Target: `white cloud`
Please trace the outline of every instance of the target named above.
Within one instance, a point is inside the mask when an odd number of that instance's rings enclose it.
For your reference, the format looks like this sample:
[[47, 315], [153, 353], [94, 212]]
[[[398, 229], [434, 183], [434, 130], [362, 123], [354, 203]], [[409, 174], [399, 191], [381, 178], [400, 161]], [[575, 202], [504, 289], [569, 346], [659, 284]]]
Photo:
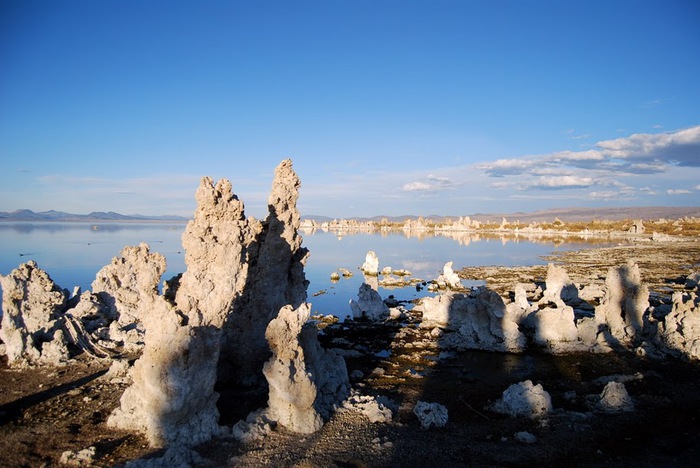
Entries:
[[604, 155], [600, 151], [594, 150], [589, 150], [585, 151], [580, 151], [576, 152], [572, 151], [564, 151], [551, 154], [551, 159], [555, 161], [559, 160], [568, 161], [601, 161], [605, 159]]
[[628, 137], [598, 142], [597, 145], [607, 157], [637, 162], [645, 162], [649, 161], [686, 166], [700, 167], [700, 125], [670, 133], [648, 134], [634, 134]]
[[690, 194], [691, 192], [690, 190], [684, 189], [670, 189], [665, 192], [670, 195], [675, 195]]
[[418, 181], [414, 181], [416, 182], [407, 183], [403, 185], [403, 190], [408, 192], [415, 191], [426, 191], [431, 190], [432, 186], [431, 185], [424, 182]]
[[473, 166], [493, 180], [489, 187], [511, 200], [526, 197], [536, 197], [537, 191], [546, 191], [551, 198], [561, 201], [567, 196], [599, 201], [631, 200], [643, 196], [647, 197], [662, 194], [677, 195], [688, 194], [687, 190], [674, 188], [680, 186], [690, 186], [699, 191], [697, 168], [700, 168], [700, 125], [675, 131], [653, 134], [635, 134], [625, 137], [598, 142], [593, 148], [581, 151], [562, 151], [539, 155], [530, 155], [519, 158], [505, 158]]
[[476, 166], [479, 169], [494, 177], [501, 177], [505, 175], [510, 175], [519, 174], [538, 165], [538, 161], [536, 160], [512, 158], [514, 159], [499, 159], [491, 163], [483, 163]]
[[432, 174], [428, 174], [427, 179], [443, 187], [451, 187], [457, 185], [453, 180], [447, 177], [441, 176], [437, 176]]
[[503, 181], [497, 181], [499, 182], [494, 182], [490, 184], [490, 187], [498, 189], [505, 189], [513, 187], [515, 184], [511, 182]]
[[620, 192], [616, 191], [594, 191], [589, 193], [588, 194], [588, 198], [599, 200], [612, 200], [620, 198]]
[[594, 182], [594, 179], [587, 177], [565, 176], [561, 176], [559, 177], [540, 177], [535, 183], [531, 184], [532, 187], [536, 187], [548, 189], [584, 188], [591, 186]]
[[406, 183], [402, 186], [403, 191], [410, 192], [425, 192], [430, 191], [434, 192], [454, 189], [460, 185], [456, 181], [449, 177], [437, 175], [431, 173], [426, 176], [421, 178], [423, 180], [416, 180], [412, 182]]

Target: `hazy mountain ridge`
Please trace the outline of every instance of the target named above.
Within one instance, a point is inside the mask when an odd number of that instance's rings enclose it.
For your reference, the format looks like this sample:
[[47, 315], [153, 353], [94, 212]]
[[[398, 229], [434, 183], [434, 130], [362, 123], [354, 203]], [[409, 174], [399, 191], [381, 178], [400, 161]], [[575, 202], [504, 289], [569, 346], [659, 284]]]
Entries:
[[187, 221], [189, 218], [173, 215], [168, 215], [152, 216], [135, 214], [131, 215], [126, 215], [114, 212], [92, 212], [88, 214], [76, 214], [52, 210], [41, 212], [36, 212], [26, 209], [21, 209], [10, 212], [0, 212], [0, 221]]
[[[502, 218], [512, 221], [519, 221], [524, 223], [553, 221], [557, 218], [566, 222], [574, 222], [595, 220], [648, 219], [677, 219], [685, 217], [700, 217], [700, 207], [670, 207], [648, 206], [642, 207], [595, 208], [572, 207], [551, 209], [528, 212], [459, 214], [450, 216], [433, 214], [421, 216], [416, 215], [359, 217], [345, 218], [363, 222], [369, 221], [380, 222], [385, 219], [392, 223], [401, 223], [408, 219], [414, 220], [421, 217], [436, 222], [443, 222], [449, 219], [455, 220], [462, 216], [468, 216], [473, 220], [484, 222], [500, 222]], [[129, 215], [113, 212], [92, 212], [88, 214], [76, 214], [52, 210], [40, 212], [35, 212], [28, 209], [20, 209], [12, 212], [0, 212], [0, 221], [147, 221], [187, 221], [191, 218], [174, 215], [156, 215], [152, 216], [136, 214]], [[312, 219], [318, 222], [330, 221], [343, 218], [318, 215], [302, 215], [302, 219]]]

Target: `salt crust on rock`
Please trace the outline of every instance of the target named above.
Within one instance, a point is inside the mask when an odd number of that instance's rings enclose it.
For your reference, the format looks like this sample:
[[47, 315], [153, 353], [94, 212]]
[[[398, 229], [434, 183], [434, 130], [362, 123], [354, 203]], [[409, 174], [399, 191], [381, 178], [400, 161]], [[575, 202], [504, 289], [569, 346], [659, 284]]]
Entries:
[[550, 394], [544, 390], [541, 384], [534, 385], [530, 379], [510, 386], [504, 391], [501, 399], [493, 403], [488, 409], [498, 413], [508, 415], [512, 417], [521, 417], [536, 418], [544, 416], [552, 411], [552, 406]]
[[64, 451], [61, 456], [59, 460], [59, 464], [63, 465], [78, 466], [93, 466], [94, 459], [96, 452], [96, 448], [92, 446], [76, 452], [72, 451]]

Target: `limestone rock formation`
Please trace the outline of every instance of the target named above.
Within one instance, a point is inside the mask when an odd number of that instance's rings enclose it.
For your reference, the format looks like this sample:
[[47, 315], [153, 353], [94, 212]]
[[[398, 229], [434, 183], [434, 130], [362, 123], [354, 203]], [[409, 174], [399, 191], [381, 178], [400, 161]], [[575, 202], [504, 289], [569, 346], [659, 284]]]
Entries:
[[[125, 392], [118, 407], [108, 421], [114, 426], [144, 432], [153, 446], [198, 444], [223, 432], [218, 425], [217, 394], [214, 390], [221, 352], [230, 351], [229, 361], [241, 375], [263, 375], [263, 361], [271, 355], [264, 333], [279, 310], [271, 310], [279, 304], [296, 304], [306, 298], [306, 281], [302, 270], [306, 253], [296, 232], [300, 220], [295, 205], [298, 194], [298, 179], [291, 168], [291, 161], [283, 161], [277, 168], [270, 201], [270, 215], [264, 224], [244, 215], [243, 205], [233, 193], [229, 181], [223, 180], [214, 185], [210, 178], [203, 178], [196, 194], [198, 205], [194, 216], [183, 235], [187, 272], [169, 282], [167, 298], [151, 291], [150, 286], [157, 285], [157, 269], [140, 281], [137, 277], [131, 281], [139, 286], [128, 289], [130, 299], [138, 298], [137, 308], [133, 315], [143, 321], [146, 330], [145, 347], [132, 372], [133, 384]], [[314, 372], [314, 409], [320, 417], [328, 416], [327, 400], [343, 393], [339, 375], [347, 377], [345, 367], [324, 354], [313, 333], [304, 328], [297, 332], [295, 354], [302, 345], [306, 358], [305, 365]], [[285, 408], [274, 405], [281, 420], [285, 417]], [[306, 375], [303, 370], [293, 376], [300, 378]], [[151, 258], [142, 250], [138, 257]], [[308, 320], [308, 309], [300, 327]], [[287, 345], [272, 341], [282, 349]], [[306, 428], [317, 427], [311, 423]]]
[[[104, 306], [106, 316], [114, 321], [110, 325], [110, 338], [116, 341], [120, 339], [123, 343], [126, 352], [140, 350], [143, 345], [144, 334], [143, 315], [149, 313], [142, 304], [149, 303], [159, 294], [158, 287], [162, 275], [166, 269], [166, 260], [162, 254], [150, 252], [149, 245], [142, 243], [138, 246], [130, 246], [124, 247], [119, 256], [113, 258], [110, 264], [102, 268], [97, 274], [92, 284], [92, 292]], [[91, 297], [85, 296], [86, 301], [91, 301]], [[85, 304], [80, 307], [90, 306]]]
[[536, 345], [549, 348], [554, 352], [561, 351], [575, 351], [577, 347], [576, 344], [579, 338], [578, 330], [576, 326], [573, 308], [565, 305], [562, 307], [547, 307], [536, 311], [528, 316], [527, 321], [533, 330], [533, 339]]
[[360, 269], [364, 274], [373, 276], [377, 276], [379, 272], [379, 259], [374, 251], [369, 251], [366, 255], [365, 261]]
[[632, 225], [629, 229], [628, 232], [631, 234], [641, 234], [645, 232], [645, 225], [644, 227], [643, 222], [640, 218], [639, 220], [635, 220]]
[[290, 304], [280, 309], [278, 317], [270, 322], [265, 334], [273, 353], [272, 358], [264, 364], [263, 372], [269, 384], [268, 417], [289, 430], [300, 433], [311, 433], [320, 429], [335, 407], [339, 405], [349, 392], [349, 381], [344, 360], [332, 351], [322, 349], [317, 338], [317, 330], [313, 322], [309, 322], [310, 310], [308, 303], [305, 303], [295, 310]]
[[608, 413], [630, 412], [634, 410], [634, 403], [627, 391], [623, 383], [614, 381], [608, 383], [604, 388], [599, 397], [599, 399], [596, 405], [596, 409]]
[[269, 323], [286, 304], [296, 308], [306, 302], [308, 283], [304, 271], [308, 250], [302, 247], [302, 239], [298, 232], [300, 224], [300, 215], [296, 206], [299, 194], [300, 180], [293, 170], [291, 160], [284, 160], [276, 168], [268, 203], [268, 215], [260, 231], [255, 227], [257, 234], [254, 241], [246, 247], [248, 270], [244, 288], [241, 295], [235, 299], [224, 327], [224, 345], [222, 352], [225, 359], [231, 362], [239, 377], [245, 380], [254, 380], [258, 375], [262, 381], [261, 371], [263, 363], [270, 358], [271, 353], [265, 334]]
[[642, 284], [641, 275], [638, 265], [630, 260], [627, 264], [617, 268], [611, 267], [608, 272], [605, 283], [606, 288], [605, 293], [600, 305], [595, 310], [595, 317], [597, 322], [608, 326], [613, 339], [627, 341], [641, 333], [645, 325], [645, 313], [649, 306], [649, 292], [647, 287]]
[[446, 288], [459, 290], [463, 288], [461, 281], [457, 273], [452, 268], [454, 262], [449, 262], [444, 265], [443, 269], [443, 273], [438, 277], [436, 281], [441, 290]]
[[363, 283], [359, 288], [357, 301], [351, 299], [349, 304], [353, 314], [353, 318], [358, 319], [367, 319], [371, 321], [380, 321], [386, 319], [390, 313], [389, 307], [383, 301], [381, 297], [375, 289], [367, 283]]
[[203, 177], [196, 192], [197, 207], [193, 218], [188, 224], [182, 237], [183, 248], [185, 249], [185, 263], [187, 268], [176, 287], [175, 302], [177, 306], [189, 319], [193, 325], [209, 325], [220, 329], [227, 320], [234, 300], [243, 290], [246, 284], [249, 265], [257, 254], [256, 238], [262, 230], [261, 222], [245, 218], [243, 203], [233, 194], [230, 182], [224, 178], [214, 185], [212, 178]]
[[[32, 260], [21, 265], [6, 276], [0, 275], [0, 283], [3, 289], [2, 310], [2, 325], [0, 329], [0, 338], [5, 343], [8, 362], [11, 366], [21, 367], [42, 362], [57, 364], [68, 357], [62, 332], [55, 336], [59, 325], [57, 321], [65, 308], [68, 294], [54, 283], [50, 276]], [[55, 345], [44, 345], [55, 339]]]
[[492, 411], [514, 417], [521, 417], [536, 418], [544, 416], [553, 411], [550, 394], [544, 390], [541, 384], [534, 385], [530, 379], [526, 381], [514, 384], [508, 387], [503, 393], [502, 398], [494, 403], [489, 407]]
[[672, 311], [660, 322], [656, 342], [665, 353], [678, 357], [689, 359], [700, 359], [700, 297], [694, 292], [675, 291], [672, 297]]
[[365, 416], [373, 423], [390, 423], [393, 419], [393, 412], [387, 403], [384, 398], [377, 398], [367, 395], [362, 395], [354, 391], [343, 403], [341, 410], [357, 412]]
[[213, 436], [222, 434], [223, 430], [218, 425], [217, 394], [214, 390], [217, 363], [220, 345], [220, 330], [211, 326], [194, 326], [183, 324], [183, 318], [161, 297], [156, 297], [142, 305], [150, 312], [142, 316], [146, 327], [146, 342], [143, 354], [135, 363], [132, 373], [133, 383], [122, 395], [119, 408], [114, 411], [108, 420], [108, 424], [114, 427], [143, 432], [153, 447], [172, 445], [194, 445], [207, 441]]
[[424, 298], [422, 302], [423, 312], [423, 322], [421, 326], [427, 327], [442, 326], [454, 332], [445, 335], [443, 339], [444, 345], [461, 349], [478, 349], [496, 351], [522, 351], [526, 343], [525, 337], [519, 329], [516, 314], [507, 308], [501, 297], [494, 291], [487, 288], [478, 288], [469, 295], [457, 293], [448, 293]]
[[414, 413], [417, 417], [423, 429], [428, 429], [434, 426], [437, 427], [444, 427], [448, 421], [448, 411], [446, 407], [438, 403], [430, 402], [418, 401], [413, 410]]
[[561, 266], [549, 263], [547, 272], [546, 285], [540, 304], [545, 304], [552, 303], [559, 307], [564, 307], [567, 302], [577, 299], [578, 295], [578, 291], [575, 284], [571, 281], [565, 269]]

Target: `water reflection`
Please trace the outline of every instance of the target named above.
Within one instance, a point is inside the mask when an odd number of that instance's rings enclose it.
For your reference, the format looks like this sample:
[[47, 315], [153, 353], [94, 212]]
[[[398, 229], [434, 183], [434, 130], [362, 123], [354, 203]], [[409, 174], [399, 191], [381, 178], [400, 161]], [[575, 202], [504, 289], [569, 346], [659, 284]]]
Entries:
[[43, 269], [63, 288], [72, 289], [75, 285], [88, 290], [100, 268], [110, 262], [113, 257], [117, 256], [124, 246], [146, 242], [152, 249], [166, 256], [168, 263], [168, 269], [165, 274], [167, 278], [184, 270], [184, 257], [181, 245], [181, 235], [186, 224], [180, 223], [105, 223], [95, 224], [76, 222], [65, 223], [57, 222], [0, 222], [0, 274], [7, 274], [21, 263], [33, 260]]
[[[314, 312], [343, 316], [349, 313], [349, 300], [355, 298], [364, 278], [359, 270], [369, 250], [376, 251], [380, 261], [379, 269], [390, 266], [392, 270], [409, 270], [413, 278], [429, 281], [441, 274], [445, 262], [454, 261], [454, 267], [499, 265], [506, 266], [543, 264], [542, 257], [558, 250], [576, 249], [591, 245], [592, 240], [576, 236], [553, 236], [457, 231], [407, 230], [378, 229], [372, 232], [353, 233], [339, 230], [301, 229], [303, 245], [311, 251], [305, 270], [310, 283], [308, 293]], [[62, 287], [70, 289], [76, 285], [88, 290], [99, 269], [110, 262], [126, 246], [146, 242], [153, 250], [166, 256], [168, 267], [163, 280], [171, 277], [185, 270], [181, 239], [186, 223], [120, 223], [0, 222], [0, 274], [7, 274], [21, 263], [34, 259]], [[399, 300], [409, 301], [425, 295], [426, 291], [417, 291], [415, 287], [389, 288], [376, 284], [381, 297], [393, 295]], [[345, 269], [355, 274], [348, 277], [344, 275], [336, 282], [331, 281], [331, 273]], [[598, 241], [610, 244], [608, 240]]]

